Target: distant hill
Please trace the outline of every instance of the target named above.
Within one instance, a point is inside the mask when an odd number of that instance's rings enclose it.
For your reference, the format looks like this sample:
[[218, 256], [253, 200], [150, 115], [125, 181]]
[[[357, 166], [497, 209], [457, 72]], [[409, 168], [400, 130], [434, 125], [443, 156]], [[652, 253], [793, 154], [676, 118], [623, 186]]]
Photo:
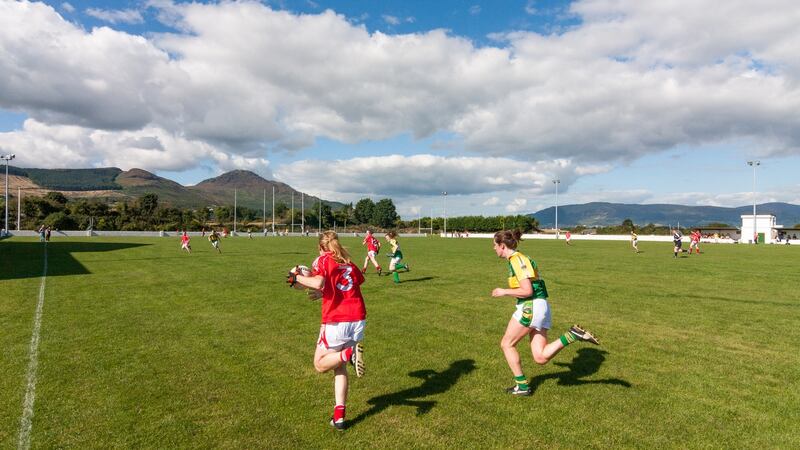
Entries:
[[209, 199], [171, 180], [166, 179], [141, 169], [133, 169], [121, 173], [116, 177], [115, 182], [122, 187], [123, 192], [128, 196], [132, 198], [137, 198], [147, 193], [155, 193], [159, 197], [159, 202], [180, 207], [190, 207], [195, 208], [207, 206], [211, 203]]
[[[285, 183], [267, 180], [252, 172], [244, 170], [235, 170], [188, 187], [141, 169], [136, 168], [126, 171], [116, 168], [78, 169], [35, 169], [9, 166], [9, 179], [12, 196], [18, 186], [30, 195], [43, 195], [50, 191], [60, 191], [70, 198], [100, 198], [112, 200], [135, 199], [147, 193], [155, 193], [159, 198], [160, 203], [183, 208], [195, 208], [226, 205], [231, 207], [234, 202], [234, 190], [237, 190], [237, 202], [239, 206], [254, 209], [263, 209], [265, 191], [268, 210], [272, 208], [272, 188], [275, 187], [276, 202], [282, 202], [290, 207], [293, 193], [296, 209], [300, 209], [302, 194]], [[319, 198], [305, 194], [305, 207], [310, 208]], [[322, 200], [333, 209], [344, 207], [342, 203]]]
[[[256, 209], [262, 209], [264, 200], [264, 194], [266, 191], [267, 207], [271, 209], [272, 193], [272, 188], [275, 187], [275, 201], [291, 206], [292, 194], [294, 194], [294, 203], [296, 210], [301, 208], [301, 193], [284, 183], [265, 179], [255, 173], [244, 170], [235, 170], [223, 174], [217, 177], [205, 180], [194, 186], [187, 187], [189, 190], [202, 195], [216, 204], [232, 205], [234, 200], [234, 190], [237, 190], [237, 201], [238, 205]], [[306, 194], [304, 201], [305, 208], [308, 209], [320, 199]], [[338, 209], [345, 206], [341, 203], [323, 200], [324, 204], [330, 205], [332, 209]]]
[[[668, 204], [646, 204], [646, 205], [594, 202], [578, 205], [559, 205], [558, 210], [559, 227], [569, 227], [578, 225], [595, 226], [619, 225], [626, 219], [630, 219], [637, 225], [645, 225], [651, 223], [658, 225], [676, 225], [679, 221], [681, 226], [701, 226], [711, 223], [725, 223], [735, 227], [741, 226], [741, 215], [752, 214], [752, 205], [737, 207], [691, 206]], [[786, 203], [765, 203], [757, 206], [757, 214], [774, 214], [779, 225], [789, 226], [800, 223], [800, 206]], [[555, 220], [555, 207], [549, 207], [532, 214], [543, 227], [553, 227]]]

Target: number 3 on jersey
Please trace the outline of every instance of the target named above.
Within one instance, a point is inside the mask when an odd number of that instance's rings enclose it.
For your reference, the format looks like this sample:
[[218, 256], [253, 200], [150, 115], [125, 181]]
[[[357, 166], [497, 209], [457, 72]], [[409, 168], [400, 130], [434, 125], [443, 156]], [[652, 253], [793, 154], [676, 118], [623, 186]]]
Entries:
[[340, 265], [339, 268], [342, 272], [340, 279], [341, 281], [337, 281], [336, 286], [337, 289], [343, 292], [350, 291], [354, 286], [353, 280], [351, 275], [353, 270], [352, 266], [348, 265]]

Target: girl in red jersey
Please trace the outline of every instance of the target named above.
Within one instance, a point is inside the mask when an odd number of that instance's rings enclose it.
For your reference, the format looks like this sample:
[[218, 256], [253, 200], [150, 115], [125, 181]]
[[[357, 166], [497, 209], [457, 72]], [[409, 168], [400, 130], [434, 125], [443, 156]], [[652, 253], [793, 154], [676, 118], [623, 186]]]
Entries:
[[185, 250], [189, 253], [191, 253], [190, 238], [187, 233], [188, 232], [184, 231], [181, 237], [181, 250]]
[[380, 243], [372, 234], [370, 230], [367, 230], [366, 235], [363, 241], [362, 240], [362, 245], [366, 245], [368, 250], [367, 255], [364, 261], [362, 272], [366, 273], [368, 262], [372, 262], [376, 269], [378, 275], [381, 275], [382, 270], [380, 265], [375, 258], [379, 251], [380, 247]]
[[334, 371], [335, 408], [330, 424], [339, 431], [345, 429], [345, 406], [348, 390], [348, 380], [347, 363], [353, 364], [358, 378], [364, 375], [363, 349], [362, 342], [365, 326], [366, 310], [360, 286], [364, 281], [364, 275], [351, 260], [350, 255], [341, 245], [335, 232], [327, 231], [322, 233], [319, 239], [319, 256], [312, 265], [312, 273], [308, 276], [290, 273], [289, 282], [292, 286], [295, 282], [317, 291], [311, 294], [312, 298], [322, 298], [322, 322], [314, 358], [314, 367], [319, 373]]

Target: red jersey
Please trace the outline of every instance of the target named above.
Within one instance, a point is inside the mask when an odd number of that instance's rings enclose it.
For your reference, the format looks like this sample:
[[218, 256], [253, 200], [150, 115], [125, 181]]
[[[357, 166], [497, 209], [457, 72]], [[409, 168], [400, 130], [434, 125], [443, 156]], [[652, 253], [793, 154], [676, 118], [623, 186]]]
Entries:
[[312, 265], [312, 276], [322, 275], [325, 280], [322, 290], [322, 323], [352, 322], [366, 319], [366, 308], [359, 286], [366, 280], [356, 265], [336, 262], [330, 253], [325, 253], [316, 259]]
[[182, 244], [188, 243], [190, 239], [188, 235], [182, 235], [181, 240]]
[[691, 235], [691, 241], [696, 243], [700, 241], [701, 236], [699, 232], [693, 232]]
[[367, 235], [362, 243], [362, 245], [367, 245], [368, 251], [372, 251], [377, 252], [379, 243], [377, 239], [371, 234], [370, 234], [368, 235]]

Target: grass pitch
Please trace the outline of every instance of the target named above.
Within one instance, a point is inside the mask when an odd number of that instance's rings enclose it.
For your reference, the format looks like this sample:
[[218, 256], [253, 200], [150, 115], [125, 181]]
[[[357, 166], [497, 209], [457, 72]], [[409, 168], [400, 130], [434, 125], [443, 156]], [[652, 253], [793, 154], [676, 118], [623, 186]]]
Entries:
[[[363, 379], [352, 377], [348, 408], [349, 430], [336, 433], [327, 423], [333, 405], [332, 374], [316, 374], [311, 362], [319, 325], [319, 305], [284, 285], [285, 272], [295, 264], [310, 264], [316, 253], [315, 238], [224, 239], [220, 256], [202, 239], [193, 239], [194, 254], [181, 253], [177, 239], [56, 239], [48, 245], [48, 268], [39, 347], [31, 446], [35, 448], [404, 448], [532, 448], [625, 447], [800, 448], [800, 283], [799, 248], [778, 246], [703, 245], [704, 254], [673, 259], [670, 243], [640, 243], [643, 253], [634, 255], [627, 242], [524, 241], [519, 249], [536, 260], [547, 283], [553, 316], [552, 341], [572, 323], [580, 323], [600, 336], [603, 346], [571, 345], [546, 366], [535, 366], [524, 342], [518, 346], [535, 395], [520, 399], [502, 393], [513, 382], [498, 343], [513, 309], [513, 299], [491, 299], [490, 290], [505, 283], [506, 265], [494, 255], [489, 239], [401, 238], [401, 244], [413, 272], [401, 275], [401, 286], [370, 271], [363, 289], [369, 311], [365, 342], [367, 373]], [[31, 337], [43, 266], [43, 244], [17, 237], [0, 243], [0, 448], [15, 448], [19, 434]], [[361, 265], [365, 253], [358, 238], [343, 239]]]

